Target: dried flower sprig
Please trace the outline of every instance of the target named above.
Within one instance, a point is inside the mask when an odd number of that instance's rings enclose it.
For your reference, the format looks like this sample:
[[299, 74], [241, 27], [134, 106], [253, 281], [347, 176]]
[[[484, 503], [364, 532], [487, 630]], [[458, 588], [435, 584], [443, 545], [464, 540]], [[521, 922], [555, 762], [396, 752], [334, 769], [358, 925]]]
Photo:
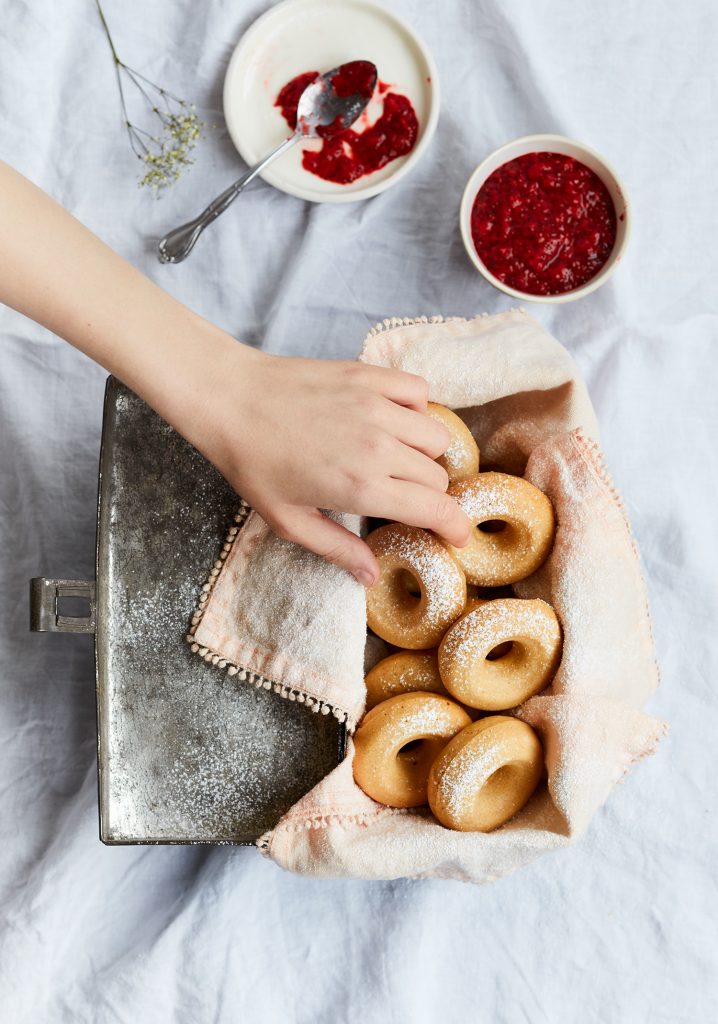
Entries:
[[[139, 72], [125, 64], [118, 56], [99, 0], [95, 0], [96, 5], [114, 62], [122, 112], [133, 152], [145, 165], [144, 175], [139, 180], [139, 186], [147, 186], [158, 195], [177, 181], [185, 168], [193, 163], [190, 154], [200, 139], [204, 125], [195, 112], [195, 107], [152, 82]], [[133, 123], [128, 114], [123, 78], [136, 89], [160, 123], [159, 132], [155, 134]]]

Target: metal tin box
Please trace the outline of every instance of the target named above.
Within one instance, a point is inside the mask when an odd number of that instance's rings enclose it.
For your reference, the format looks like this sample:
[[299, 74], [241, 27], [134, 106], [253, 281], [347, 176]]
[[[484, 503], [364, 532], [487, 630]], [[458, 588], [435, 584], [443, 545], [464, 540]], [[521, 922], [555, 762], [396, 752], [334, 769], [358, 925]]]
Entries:
[[[100, 838], [106, 844], [211, 843], [251, 843], [342, 759], [345, 729], [331, 716], [315, 715], [269, 691], [256, 691], [192, 655], [184, 638], [201, 588], [238, 503], [237, 496], [211, 465], [132, 392], [110, 377], [106, 389], [99, 477], [95, 581], [31, 580], [31, 626], [32, 630], [95, 634]], [[64, 604], [82, 598], [86, 604], [84, 615], [66, 614]]]

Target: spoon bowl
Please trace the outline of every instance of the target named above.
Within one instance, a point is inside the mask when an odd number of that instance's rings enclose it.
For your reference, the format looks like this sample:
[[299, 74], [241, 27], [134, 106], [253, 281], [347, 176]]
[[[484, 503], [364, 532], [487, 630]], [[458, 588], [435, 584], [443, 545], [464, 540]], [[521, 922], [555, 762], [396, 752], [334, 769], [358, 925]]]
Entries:
[[306, 138], [328, 137], [348, 129], [362, 113], [372, 96], [376, 87], [378, 73], [375, 65], [368, 61], [360, 60], [341, 65], [318, 77], [303, 90], [297, 109], [297, 133]]

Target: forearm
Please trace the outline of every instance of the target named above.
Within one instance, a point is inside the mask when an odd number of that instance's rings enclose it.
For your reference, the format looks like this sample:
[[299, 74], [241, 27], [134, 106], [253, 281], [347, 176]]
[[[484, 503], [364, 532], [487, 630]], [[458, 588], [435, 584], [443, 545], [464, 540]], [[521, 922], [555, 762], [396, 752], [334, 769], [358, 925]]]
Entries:
[[61, 336], [124, 381], [170, 421], [174, 421], [201, 373], [211, 374], [213, 365], [228, 346], [238, 347], [233, 339], [182, 305], [110, 249], [51, 198], [6, 164], [0, 162], [0, 300]]

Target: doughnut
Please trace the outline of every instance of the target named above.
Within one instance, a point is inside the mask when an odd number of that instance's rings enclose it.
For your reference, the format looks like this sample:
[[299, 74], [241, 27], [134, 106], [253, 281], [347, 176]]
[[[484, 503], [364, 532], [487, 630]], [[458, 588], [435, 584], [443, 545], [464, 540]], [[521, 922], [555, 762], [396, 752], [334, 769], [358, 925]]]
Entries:
[[367, 621], [369, 628], [380, 637], [393, 645], [414, 650], [436, 647], [451, 624], [462, 614], [466, 598], [466, 581], [463, 573], [445, 546], [433, 535], [419, 528], [393, 523], [378, 528], [368, 535], [366, 541], [379, 562], [380, 574], [378, 582], [366, 591]]
[[440, 678], [436, 649], [428, 651], [400, 651], [385, 658], [376, 664], [367, 674], [365, 678], [367, 693], [366, 709], [370, 709], [379, 703], [398, 694], [419, 690], [449, 696]]
[[[520, 477], [494, 472], [487, 472], [449, 487], [448, 494], [455, 498], [475, 527], [468, 544], [462, 549], [446, 544], [447, 548], [465, 573], [468, 583], [484, 586], [497, 586], [522, 580], [539, 568], [549, 553], [555, 530], [555, 518], [551, 502], [537, 487]], [[499, 529], [479, 527], [490, 523]]]
[[[453, 697], [470, 707], [490, 711], [502, 710], [516, 706], [546, 687], [555, 673], [560, 659], [562, 642], [559, 622], [552, 607], [540, 599], [501, 598], [493, 601], [488, 601], [468, 612], [448, 630], [439, 648], [439, 669], [444, 686]], [[495, 649], [510, 642], [510, 648], [503, 654]]]
[[398, 695], [382, 702], [366, 714], [354, 737], [355, 753], [353, 768], [355, 781], [364, 792], [378, 802], [393, 807], [412, 807], [427, 803], [427, 780], [432, 763], [448, 741], [471, 722], [470, 716], [453, 701], [437, 694], [416, 691]]
[[427, 414], [434, 420], [443, 424], [449, 431], [451, 440], [449, 446], [443, 454], [435, 460], [440, 465], [447, 471], [450, 485], [478, 474], [480, 453], [475, 440], [469, 429], [460, 417], [444, 406], [430, 402], [427, 406]]
[[445, 746], [432, 765], [428, 783], [428, 797], [432, 812], [442, 825], [453, 830], [488, 832], [507, 822], [526, 804], [536, 788], [543, 770], [543, 755], [540, 741], [532, 728], [520, 720], [506, 716], [497, 715], [481, 719], [466, 727]]

